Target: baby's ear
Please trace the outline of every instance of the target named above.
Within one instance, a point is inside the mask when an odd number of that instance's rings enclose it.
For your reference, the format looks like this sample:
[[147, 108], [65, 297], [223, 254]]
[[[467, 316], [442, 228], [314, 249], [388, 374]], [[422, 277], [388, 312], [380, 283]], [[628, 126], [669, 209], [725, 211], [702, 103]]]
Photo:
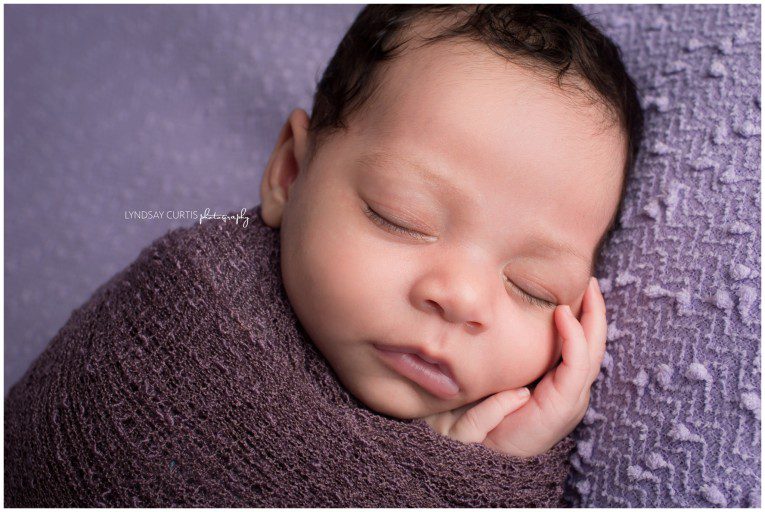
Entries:
[[296, 108], [291, 112], [286, 124], [290, 125], [292, 131], [294, 147], [293, 148], [294, 157], [299, 164], [300, 172], [305, 171], [302, 167], [305, 163], [306, 154], [308, 149], [308, 129], [310, 122], [310, 118], [306, 111], [302, 109]]
[[299, 176], [306, 170], [301, 168], [306, 157], [309, 117], [303, 109], [294, 109], [281, 129], [276, 143], [263, 174], [260, 191], [261, 197], [261, 214], [265, 223], [271, 227], [278, 228], [281, 224], [282, 215], [288, 203], [292, 187]]

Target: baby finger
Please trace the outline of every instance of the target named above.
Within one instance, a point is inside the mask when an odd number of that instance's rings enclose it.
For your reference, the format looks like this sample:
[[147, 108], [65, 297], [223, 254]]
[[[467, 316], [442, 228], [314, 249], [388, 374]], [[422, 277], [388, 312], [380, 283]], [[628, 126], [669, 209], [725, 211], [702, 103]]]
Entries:
[[528, 401], [531, 392], [525, 387], [523, 388], [503, 391], [490, 396], [465, 412], [455, 423], [449, 432], [449, 436], [464, 443], [481, 442], [485, 439], [487, 434], [497, 427], [506, 416], [519, 408]]
[[607, 331], [606, 309], [605, 302], [599, 288], [598, 280], [592, 276], [582, 303], [582, 314], [581, 323], [587, 342], [590, 356], [591, 370], [589, 378], [590, 382], [594, 381], [600, 371], [600, 367], [605, 350]]
[[569, 403], [574, 403], [585, 386], [589, 385], [588, 379], [590, 372], [590, 356], [587, 341], [582, 327], [571, 311], [569, 306], [563, 304], [555, 312], [555, 319], [560, 335], [563, 340], [562, 355], [562, 361], [555, 370], [553, 377], [553, 385], [560, 395]]

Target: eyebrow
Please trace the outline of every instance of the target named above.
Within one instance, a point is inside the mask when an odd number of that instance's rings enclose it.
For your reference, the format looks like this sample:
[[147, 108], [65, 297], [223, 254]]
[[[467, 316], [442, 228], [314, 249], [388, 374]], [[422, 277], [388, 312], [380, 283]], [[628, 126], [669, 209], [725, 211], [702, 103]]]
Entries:
[[[448, 190], [457, 197], [467, 200], [460, 187], [448, 180], [443, 176], [433, 171], [416, 159], [411, 159], [403, 155], [394, 154], [383, 150], [373, 150], [363, 154], [356, 159], [356, 163], [363, 167], [372, 169], [379, 165], [395, 168], [402, 162], [407, 166], [416, 171], [419, 177], [431, 184]], [[564, 241], [554, 239], [539, 233], [531, 234], [529, 245], [536, 248], [547, 248], [551, 250], [568, 254], [582, 261], [588, 278], [594, 274], [595, 258], [588, 258], [580, 253], [577, 249]]]
[[584, 267], [587, 273], [587, 279], [594, 274], [594, 267], [595, 265], [594, 258], [588, 258], [583, 255], [568, 243], [543, 236], [539, 234], [532, 234], [530, 245], [537, 247], [545, 247], [558, 252], [563, 252], [573, 256], [585, 263]]
[[402, 163], [413, 170], [417, 171], [417, 176], [432, 186], [448, 190], [449, 193], [465, 201], [470, 200], [463, 194], [462, 189], [441, 175], [433, 171], [421, 162], [403, 155], [393, 154], [383, 150], [375, 150], [363, 154], [357, 158], [356, 163], [361, 166], [366, 168], [373, 169], [380, 165], [390, 168], [396, 169]]

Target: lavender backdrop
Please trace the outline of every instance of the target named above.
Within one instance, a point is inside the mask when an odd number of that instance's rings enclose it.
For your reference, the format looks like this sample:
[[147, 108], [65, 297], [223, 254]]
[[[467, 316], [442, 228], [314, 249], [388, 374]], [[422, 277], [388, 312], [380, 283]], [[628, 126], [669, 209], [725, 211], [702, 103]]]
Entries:
[[5, 393], [70, 316], [102, 282], [135, 259], [141, 248], [171, 228], [191, 224], [189, 220], [125, 220], [126, 210], [238, 210], [258, 204], [260, 178], [281, 127], [292, 107], [310, 109], [315, 83], [361, 5], [202, 6], [90, 6], [8, 5], [5, 20], [5, 175], [6, 179], [5, 270], [6, 296]]
[[[756, 5], [582, 6], [624, 50], [624, 60], [642, 92], [647, 116], [647, 139], [624, 206], [623, 228], [606, 248], [598, 274], [609, 308], [609, 347], [602, 374], [593, 391], [591, 408], [577, 432], [578, 447], [568, 493], [573, 505], [590, 506], [760, 506], [760, 6]], [[173, 227], [190, 224], [191, 220], [125, 220], [128, 210], [236, 210], [257, 204], [260, 177], [280, 127], [293, 106], [309, 110], [314, 84], [360, 6], [281, 5], [277, 6], [80, 6], [8, 5], [6, 9], [6, 116], [5, 391], [17, 380], [70, 315], [103, 281], [135, 259], [141, 247]]]
[[760, 17], [760, 5], [627, 5], [618, 7], [589, 6], [624, 51], [624, 60], [641, 90], [647, 118], [647, 135], [635, 175], [628, 185], [621, 230], [604, 251], [604, 258], [597, 270], [609, 310], [608, 353], [579, 437], [570, 497], [578, 506], [660, 506], [737, 507], [760, 506]]

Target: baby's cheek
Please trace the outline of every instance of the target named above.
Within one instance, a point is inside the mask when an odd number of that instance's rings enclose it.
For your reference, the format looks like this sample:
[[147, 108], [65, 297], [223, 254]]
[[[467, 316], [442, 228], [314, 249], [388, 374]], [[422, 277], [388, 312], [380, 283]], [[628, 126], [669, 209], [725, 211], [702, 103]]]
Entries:
[[570, 305], [572, 311], [574, 315], [577, 319], [579, 319], [582, 311], [582, 306], [584, 294], [583, 292], [582, 295], [574, 302]]
[[539, 322], [526, 319], [527, 323], [524, 330], [516, 330], [516, 336], [497, 345], [497, 350], [483, 357], [483, 370], [485, 374], [492, 376], [490, 387], [495, 391], [520, 387], [528, 384], [546, 373], [555, 363], [560, 354], [560, 341], [556, 340], [556, 334], [550, 326], [543, 322]]
[[[325, 305], [327, 321], [337, 322], [348, 335], [365, 337], [372, 335], [381, 335], [393, 325], [405, 330], [402, 324], [402, 298], [406, 297], [405, 285], [407, 270], [402, 261], [407, 261], [397, 255], [389, 253], [362, 237], [348, 235], [347, 240], [355, 240], [351, 244], [332, 244], [325, 247], [321, 257], [321, 263], [314, 270], [318, 287], [323, 291], [322, 301]], [[393, 330], [387, 342], [402, 343], [406, 332]]]

